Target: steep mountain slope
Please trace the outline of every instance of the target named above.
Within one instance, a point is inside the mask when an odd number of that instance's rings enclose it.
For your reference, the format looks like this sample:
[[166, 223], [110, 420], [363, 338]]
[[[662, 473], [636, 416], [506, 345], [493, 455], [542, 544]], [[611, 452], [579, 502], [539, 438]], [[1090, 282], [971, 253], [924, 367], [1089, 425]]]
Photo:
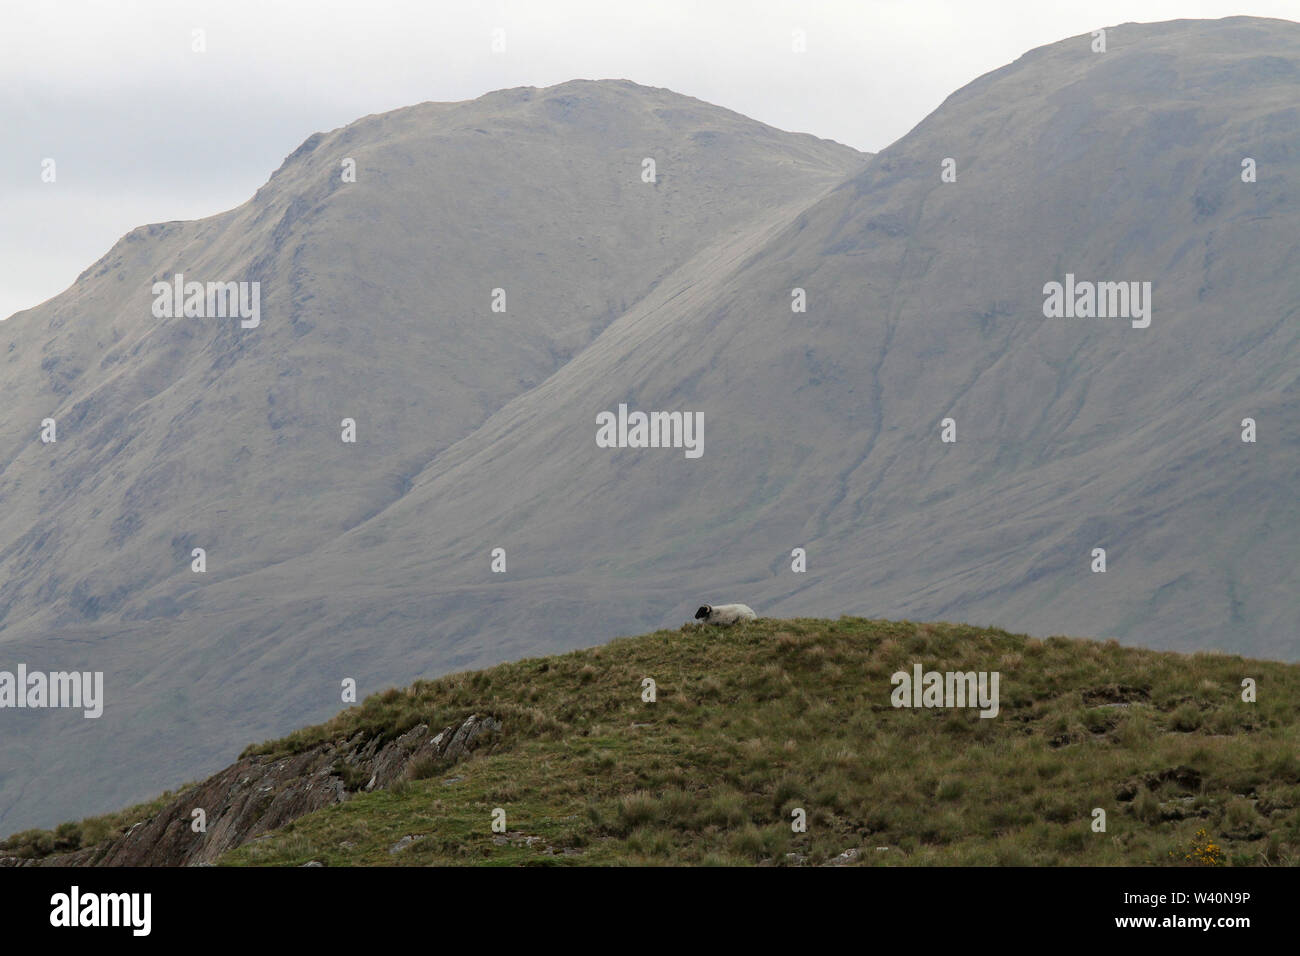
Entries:
[[[109, 712], [98, 722], [7, 710], [0, 740], [0, 829], [142, 796], [176, 775], [213, 767], [238, 742], [327, 712], [339, 700], [338, 646], [303, 667], [306, 639], [291, 636], [299, 618], [320, 619], [318, 597], [276, 594], [269, 605], [237, 586], [245, 616], [229, 616], [224, 598], [204, 605], [203, 590], [226, 581], [252, 581], [274, 564], [309, 553], [398, 500], [429, 461], [513, 398], [545, 379], [639, 299], [716, 240], [798, 212], [863, 164], [866, 156], [836, 143], [777, 130], [695, 99], [622, 81], [573, 81], [554, 88], [504, 90], [464, 104], [421, 104], [310, 137], [248, 204], [208, 220], [143, 227], [129, 234], [62, 295], [0, 324], [0, 373], [10, 405], [0, 428], [0, 643], [7, 667], [105, 670]], [[246, 329], [234, 318], [155, 318], [152, 284], [178, 274], [193, 282], [260, 282], [260, 325]], [[358, 620], [332, 622], [351, 675], [364, 683], [445, 669], [446, 659], [404, 661], [352, 629]], [[374, 554], [324, 588], [331, 593], [356, 578], [383, 579], [385, 560]], [[57, 442], [38, 440], [45, 418], [56, 419]], [[207, 551], [206, 574], [189, 569], [196, 546]], [[357, 422], [356, 444], [340, 441], [344, 418]], [[659, 165], [654, 183], [641, 178], [646, 156]], [[430, 525], [424, 549], [441, 550], [437, 525]], [[505, 312], [492, 311], [494, 289], [505, 290]], [[344, 182], [345, 160], [356, 162], [356, 182]]]
[[[383, 582], [355, 579], [347, 593], [321, 594], [326, 620], [365, 608], [389, 640], [418, 651], [423, 621], [472, 641], [460, 663], [516, 651], [515, 634], [553, 647], [606, 620], [628, 630], [680, 621], [699, 600], [744, 598], [770, 614], [854, 610], [1111, 636], [1151, 646], [1214, 647], [1293, 658], [1300, 600], [1296, 591], [1300, 346], [1298, 307], [1300, 25], [1237, 18], [1112, 28], [1104, 55], [1081, 36], [1038, 50], [966, 87], [863, 171], [787, 226], [745, 236], [696, 259], [609, 327], [587, 350], [430, 463], [401, 502], [314, 553], [238, 587], [261, 595], [313, 593], [312, 579], [343, 580], [347, 568], [383, 555]], [[594, 417], [623, 401], [633, 409], [702, 411], [705, 454], [690, 461], [679, 451], [597, 448]], [[1043, 286], [1069, 274], [1093, 281], [1151, 281], [1154, 313], [1147, 329], [1123, 319], [1045, 319]], [[508, 575], [488, 574], [488, 550], [500, 546], [512, 557]], [[791, 289], [807, 289], [809, 313], [790, 313]], [[792, 548], [808, 549], [808, 573], [791, 572]], [[940, 420], [956, 419], [958, 443], [940, 442]], [[1259, 422], [1259, 442], [1240, 442], [1244, 417]], [[1258, 162], [1259, 182], [1242, 182], [1242, 158]], [[941, 162], [957, 160], [957, 183], [940, 182]], [[1096, 547], [1107, 549], [1107, 573], [1089, 570]], [[327, 627], [302, 616], [299, 626], [327, 641]], [[235, 606], [235, 584], [207, 595]]]
[[[319, 726], [252, 748], [223, 772], [141, 807], [0, 842], [0, 865], [295, 865], [615, 864], [1148, 865], [1295, 863], [1300, 857], [1300, 762], [1293, 745], [1300, 718], [1300, 667], [1215, 654], [1180, 655], [1063, 638], [1039, 639], [970, 627], [842, 618], [826, 620], [763, 620], [736, 628], [660, 632], [549, 658], [527, 660], [381, 692]], [[895, 673], [912, 674], [918, 664], [926, 671], [998, 672], [996, 708], [894, 707]], [[1261, 695], [1254, 704], [1241, 700], [1241, 678], [1256, 678]], [[656, 701], [643, 701], [642, 681], [656, 680]], [[206, 832], [193, 830], [194, 809], [205, 810]], [[796, 808], [806, 812], [806, 832], [792, 829]], [[497, 808], [505, 812], [505, 833], [491, 829]], [[1105, 832], [1094, 832], [1095, 809], [1105, 810]]]
[[[714, 236], [729, 234], [782, 203], [800, 207], [861, 163], [862, 156], [838, 145], [781, 132], [676, 94], [627, 84], [576, 82], [547, 90], [507, 90], [464, 104], [423, 104], [309, 138], [249, 204], [210, 220], [145, 227], [130, 234], [64, 294], [7, 322], [5, 383], [17, 401], [0, 435], [6, 550], [2, 555], [4, 620], [62, 627], [116, 612], [127, 621], [170, 617], [191, 604], [193, 590], [299, 553], [359, 523], [403, 494], [419, 468], [509, 400], [539, 382]], [[150, 286], [179, 272], [198, 281], [261, 281], [263, 324], [254, 331], [227, 319], [154, 319]], [[214, 554], [208, 578], [175, 580], [193, 542]], [[61, 442], [51, 448], [31, 439], [45, 416], [57, 419]], [[668, 167], [653, 186], [640, 181], [643, 154]], [[344, 416], [360, 423], [356, 448], [338, 441]], [[339, 163], [355, 158], [359, 182], [343, 183]], [[494, 288], [506, 290], [506, 313], [490, 312]]]

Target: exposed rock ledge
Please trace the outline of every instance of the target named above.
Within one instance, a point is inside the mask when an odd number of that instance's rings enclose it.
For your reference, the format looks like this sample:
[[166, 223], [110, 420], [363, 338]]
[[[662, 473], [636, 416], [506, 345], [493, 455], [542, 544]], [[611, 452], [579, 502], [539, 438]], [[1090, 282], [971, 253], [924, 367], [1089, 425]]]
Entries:
[[[223, 853], [315, 810], [348, 800], [352, 789], [366, 791], [385, 788], [396, 781], [411, 778], [413, 769], [433, 763], [444, 767], [488, 742], [502, 727], [494, 718], [474, 715], [431, 736], [425, 723], [384, 744], [359, 734], [347, 741], [317, 745], [296, 755], [274, 759], [264, 756], [247, 757], [182, 793], [153, 818], [140, 822], [115, 839], [98, 846], [38, 859], [0, 858], [0, 866], [175, 866], [209, 864]], [[206, 812], [206, 833], [193, 832], [193, 811], [200, 807]]]

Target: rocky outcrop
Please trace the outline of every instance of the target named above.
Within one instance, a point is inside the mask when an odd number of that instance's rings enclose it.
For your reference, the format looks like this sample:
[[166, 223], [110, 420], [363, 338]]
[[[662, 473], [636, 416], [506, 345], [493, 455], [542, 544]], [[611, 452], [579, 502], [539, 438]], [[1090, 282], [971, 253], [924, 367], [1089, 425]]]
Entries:
[[260, 756], [246, 757], [181, 794], [154, 817], [137, 823], [117, 838], [98, 846], [37, 859], [0, 858], [0, 866], [42, 865], [59, 866], [175, 866], [211, 864], [219, 855], [315, 810], [346, 801], [353, 792], [383, 789], [400, 780], [422, 776], [451, 764], [491, 741], [501, 730], [500, 722], [489, 716], [474, 715], [433, 735], [423, 722], [392, 741], [356, 735], [348, 740], [321, 744], [297, 754], [276, 758]]

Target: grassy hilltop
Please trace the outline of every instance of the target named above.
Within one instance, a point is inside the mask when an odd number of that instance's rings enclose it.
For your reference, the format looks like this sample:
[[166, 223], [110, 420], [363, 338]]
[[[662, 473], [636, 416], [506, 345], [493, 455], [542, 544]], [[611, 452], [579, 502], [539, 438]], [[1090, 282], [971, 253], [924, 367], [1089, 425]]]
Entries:
[[[219, 858], [221, 864], [434, 865], [463, 864], [814, 864], [842, 860], [895, 865], [1046, 865], [1293, 864], [1300, 859], [1300, 667], [1213, 653], [1186, 656], [1057, 637], [1044, 640], [966, 626], [842, 618], [838, 620], [766, 620], [731, 630], [664, 631], [558, 656], [527, 660], [381, 692], [325, 723], [245, 751], [272, 760], [355, 735], [392, 739], [421, 723], [448, 726], [472, 714], [492, 715], [503, 727], [490, 743], [453, 766], [415, 766], [412, 778], [304, 816]], [[1000, 714], [988, 720], [969, 710], [893, 708], [890, 675], [917, 663], [927, 671], [1000, 671]], [[1258, 702], [1242, 702], [1241, 683], [1248, 676], [1258, 684]], [[792, 832], [792, 809], [806, 809], [807, 833]], [[1106, 833], [1092, 832], [1093, 808], [1106, 810]], [[657, 682], [657, 702], [642, 702], [642, 680]], [[506, 833], [492, 833], [491, 814], [505, 809]], [[103, 835], [105, 818], [76, 826]], [[114, 828], [129, 824], [130, 812], [111, 817]], [[343, 778], [351, 791], [366, 783]]]

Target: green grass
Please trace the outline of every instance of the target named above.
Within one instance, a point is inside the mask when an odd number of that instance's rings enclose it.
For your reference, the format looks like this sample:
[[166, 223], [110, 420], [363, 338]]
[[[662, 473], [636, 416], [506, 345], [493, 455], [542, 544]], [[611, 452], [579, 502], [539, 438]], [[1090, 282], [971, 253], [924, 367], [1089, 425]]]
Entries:
[[193, 784], [188, 784], [175, 791], [168, 791], [154, 799], [125, 809], [75, 822], [66, 822], [51, 830], [34, 829], [18, 832], [0, 842], [0, 856], [10, 856], [28, 859], [38, 859], [54, 854], [64, 854], [102, 845], [122, 835], [135, 824], [149, 819], [170, 803], [178, 794]]
[[[395, 736], [422, 720], [439, 727], [473, 712], [492, 714], [504, 722], [503, 743], [489, 755], [472, 757], [444, 775], [421, 779], [304, 817], [280, 832], [226, 854], [223, 864], [436, 865], [613, 865], [786, 863], [788, 853], [815, 864], [857, 847], [866, 863], [899, 865], [1166, 865], [1185, 862], [1205, 828], [1229, 864], [1294, 863], [1300, 855], [1299, 667], [1216, 654], [1177, 655], [1064, 638], [1042, 640], [964, 626], [846, 619], [759, 622], [741, 629], [661, 632], [551, 658], [528, 660], [385, 692], [325, 724], [249, 750], [275, 755], [359, 732]], [[918, 662], [927, 670], [999, 670], [1002, 712], [990, 720], [969, 711], [893, 709], [889, 676]], [[510, 840], [493, 839], [491, 812], [503, 808]], [[641, 680], [648, 675], [658, 682], [658, 702], [642, 703]], [[1191, 787], [1161, 773], [1181, 766], [1200, 776]], [[1258, 681], [1259, 702], [1241, 701], [1241, 678]], [[807, 833], [791, 831], [793, 809], [806, 810]], [[1093, 808], [1106, 811], [1106, 833], [1092, 832]], [[421, 838], [395, 855], [388, 849], [408, 834]]]
[[[768, 620], [729, 630], [664, 631], [558, 656], [517, 662], [386, 691], [320, 725], [245, 751], [275, 756], [357, 734], [392, 739], [421, 721], [439, 729], [476, 712], [502, 720], [502, 735], [490, 751], [315, 813], [224, 855], [222, 865], [297, 865], [313, 859], [332, 865], [737, 865], [827, 862], [851, 847], [874, 865], [1287, 865], [1300, 861], [1300, 667], [1218, 654], [1178, 655], [1065, 638], [1036, 639], [966, 626], [842, 618], [838, 621]], [[975, 711], [892, 708], [890, 675], [916, 663], [926, 671], [1000, 671], [1000, 714], [981, 720]], [[1258, 703], [1241, 701], [1242, 677], [1258, 681]], [[657, 681], [658, 702], [642, 702], [642, 678]], [[792, 810], [805, 810], [808, 832], [792, 832]], [[492, 833], [492, 812], [505, 810], [507, 834]], [[1106, 832], [1092, 832], [1094, 807], [1106, 811]], [[389, 850], [407, 835], [418, 838], [398, 853]]]

